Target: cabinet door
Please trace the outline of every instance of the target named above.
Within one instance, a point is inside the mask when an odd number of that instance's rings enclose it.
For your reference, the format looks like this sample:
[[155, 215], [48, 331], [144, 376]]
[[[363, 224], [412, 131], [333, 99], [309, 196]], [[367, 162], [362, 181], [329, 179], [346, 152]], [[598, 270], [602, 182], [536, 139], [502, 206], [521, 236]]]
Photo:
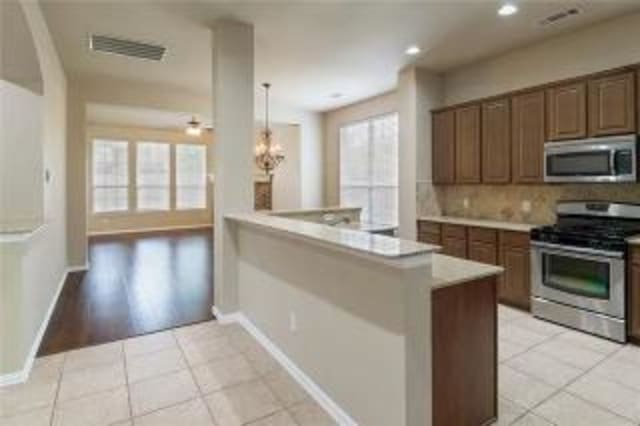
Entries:
[[562, 140], [583, 138], [587, 136], [587, 107], [586, 86], [586, 82], [577, 82], [571, 84], [550, 88], [547, 92], [547, 116], [549, 131], [548, 140]]
[[636, 131], [636, 110], [635, 87], [635, 77], [633, 71], [620, 74], [594, 79], [589, 82], [589, 130], [590, 136], [599, 136], [632, 133]]
[[501, 263], [504, 269], [504, 273], [502, 283], [503, 288], [500, 294], [504, 301], [517, 306], [528, 310], [530, 307], [530, 298], [531, 294], [530, 283], [530, 259], [529, 250], [518, 248], [508, 247], [504, 247], [502, 251], [502, 256]]
[[470, 241], [468, 249], [468, 259], [479, 262], [493, 265], [497, 264], [497, 246], [493, 244], [476, 241]]
[[482, 182], [487, 183], [509, 183], [511, 179], [511, 121], [510, 102], [507, 98], [483, 103], [482, 108]]
[[640, 265], [634, 264], [631, 268], [631, 279], [630, 300], [629, 309], [630, 313], [629, 334], [637, 343], [640, 343]]
[[452, 238], [443, 238], [442, 247], [442, 252], [443, 254], [460, 258], [467, 258], [467, 243], [466, 239]]
[[432, 159], [433, 182], [437, 184], [449, 184], [455, 182], [455, 112], [452, 110], [434, 113], [432, 117]]
[[512, 167], [514, 183], [534, 183], [543, 182], [543, 162], [545, 135], [545, 118], [544, 91], [539, 91], [516, 96], [512, 100]]
[[455, 110], [455, 154], [456, 162], [455, 164], [456, 182], [461, 183], [480, 183], [481, 179], [481, 145], [480, 122], [480, 105], [473, 105], [471, 106], [462, 108]]

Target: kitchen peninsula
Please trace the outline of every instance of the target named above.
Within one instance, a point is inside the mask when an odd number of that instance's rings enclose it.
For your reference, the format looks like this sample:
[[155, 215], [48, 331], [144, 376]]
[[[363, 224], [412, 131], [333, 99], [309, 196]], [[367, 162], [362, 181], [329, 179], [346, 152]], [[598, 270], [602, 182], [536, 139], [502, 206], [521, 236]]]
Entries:
[[[497, 417], [496, 277], [503, 270], [499, 267], [437, 254], [438, 246], [409, 241], [316, 223], [260, 213], [229, 214], [225, 218], [234, 255], [224, 266], [233, 271], [225, 285], [226, 303], [216, 306], [215, 312], [221, 322], [236, 320], [246, 327], [293, 375], [340, 424], [381, 425], [411, 425], [484, 424]], [[469, 354], [474, 354], [474, 363], [465, 362]]]

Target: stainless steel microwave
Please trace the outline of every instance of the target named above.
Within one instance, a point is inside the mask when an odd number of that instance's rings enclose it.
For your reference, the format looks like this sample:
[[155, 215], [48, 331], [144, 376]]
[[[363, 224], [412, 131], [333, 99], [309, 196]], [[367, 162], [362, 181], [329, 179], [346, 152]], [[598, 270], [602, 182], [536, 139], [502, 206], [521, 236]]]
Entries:
[[581, 182], [604, 183], [637, 182], [637, 151], [638, 143], [636, 134], [611, 137], [570, 141], [550, 142], [545, 143], [544, 150], [544, 160], [545, 182]]

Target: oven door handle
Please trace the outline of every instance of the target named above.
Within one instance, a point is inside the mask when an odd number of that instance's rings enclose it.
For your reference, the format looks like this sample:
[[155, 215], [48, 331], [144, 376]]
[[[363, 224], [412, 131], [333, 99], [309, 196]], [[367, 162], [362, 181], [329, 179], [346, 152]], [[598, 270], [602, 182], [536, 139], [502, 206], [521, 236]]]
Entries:
[[619, 258], [624, 258], [624, 252], [611, 251], [594, 249], [583, 247], [568, 246], [550, 243], [535, 241], [531, 241], [531, 246], [533, 247], [545, 249], [551, 249], [560, 252], [571, 252], [594, 256], [596, 257]]

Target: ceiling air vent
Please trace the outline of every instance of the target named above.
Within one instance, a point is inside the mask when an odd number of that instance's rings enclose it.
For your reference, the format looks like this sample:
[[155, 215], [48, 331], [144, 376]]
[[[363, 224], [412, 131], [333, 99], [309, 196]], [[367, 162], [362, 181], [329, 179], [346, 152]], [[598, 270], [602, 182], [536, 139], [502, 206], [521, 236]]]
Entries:
[[91, 34], [90, 39], [90, 50], [97, 52], [121, 55], [146, 60], [161, 61], [166, 51], [166, 47], [137, 41], [129, 40], [108, 36]]
[[581, 8], [577, 7], [573, 7], [558, 11], [540, 20], [538, 23], [541, 26], [546, 26], [558, 24], [563, 23], [571, 18], [575, 17], [581, 14], [582, 12]]

